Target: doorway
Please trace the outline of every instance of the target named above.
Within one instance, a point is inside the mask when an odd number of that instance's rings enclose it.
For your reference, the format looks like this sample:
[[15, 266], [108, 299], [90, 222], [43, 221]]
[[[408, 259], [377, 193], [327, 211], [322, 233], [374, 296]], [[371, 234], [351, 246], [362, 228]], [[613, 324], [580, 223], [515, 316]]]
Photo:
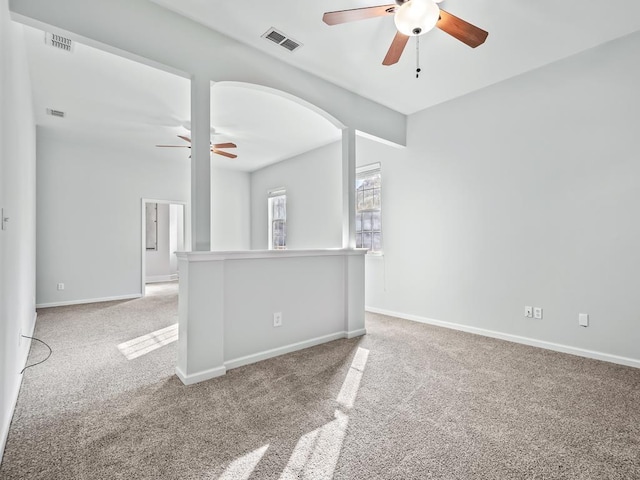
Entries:
[[146, 285], [151, 284], [156, 284], [164, 282], [177, 282], [179, 278], [178, 261], [175, 252], [180, 251], [185, 251], [186, 204], [182, 202], [177, 202], [166, 200], [142, 199], [142, 257], [141, 280], [141, 294], [145, 297]]

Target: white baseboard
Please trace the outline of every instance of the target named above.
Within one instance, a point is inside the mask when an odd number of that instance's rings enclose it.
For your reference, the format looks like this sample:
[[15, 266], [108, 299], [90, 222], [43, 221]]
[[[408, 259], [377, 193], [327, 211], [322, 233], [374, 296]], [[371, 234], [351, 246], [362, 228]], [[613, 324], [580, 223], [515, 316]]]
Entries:
[[271, 358], [343, 338], [351, 338], [363, 335], [367, 332], [364, 328], [350, 332], [342, 331], [276, 348], [226, 361], [223, 366], [188, 375], [183, 372], [179, 367], [176, 367], [176, 374], [185, 385], [189, 385], [214, 378], [223, 375], [229, 370]]
[[169, 275], [163, 275], [149, 276], [145, 277], [145, 283], [157, 283], [173, 281], [178, 280], [178, 274], [171, 274]]
[[176, 374], [182, 382], [182, 383], [186, 385], [190, 385], [221, 376], [226, 373], [226, 368], [223, 366], [221, 366], [193, 374], [187, 375], [177, 366], [175, 370]]
[[91, 303], [108, 302], [108, 301], [127, 300], [140, 298], [143, 296], [140, 294], [130, 294], [124, 295], [117, 296], [74, 300], [58, 302], [43, 303], [35, 305], [38, 308], [43, 308], [63, 306], [75, 305]]
[[[6, 424], [2, 425], [0, 428], [0, 463], [1, 463], [5, 448], [11, 423], [19, 395], [22, 384], [23, 375], [19, 373], [19, 378], [17, 387], [13, 396], [10, 400], [10, 406], [6, 416], [7, 420]], [[31, 338], [22, 339], [25, 344], [22, 351], [23, 358], [18, 364], [21, 371], [26, 365], [28, 358], [32, 341]], [[37, 319], [37, 312], [34, 312], [33, 320], [29, 331], [22, 334], [28, 337], [32, 337], [34, 332]]]
[[429, 318], [425, 317], [366, 306], [365, 310], [370, 312], [404, 319], [421, 323], [433, 325], [499, 339], [545, 349], [574, 355], [608, 362], [638, 368], [640, 368], [640, 360], [636, 359], [609, 354], [540, 340], [474, 327]]
[[325, 343], [342, 338], [346, 338], [347, 332], [342, 331], [331, 334], [280, 347], [226, 361], [224, 364], [227, 370], [258, 362], [264, 360], [289, 353]]
[[346, 333], [346, 338], [349, 339], [354, 338], [360, 336], [366, 335], [366, 329], [364, 328], [360, 329], [347, 332]]

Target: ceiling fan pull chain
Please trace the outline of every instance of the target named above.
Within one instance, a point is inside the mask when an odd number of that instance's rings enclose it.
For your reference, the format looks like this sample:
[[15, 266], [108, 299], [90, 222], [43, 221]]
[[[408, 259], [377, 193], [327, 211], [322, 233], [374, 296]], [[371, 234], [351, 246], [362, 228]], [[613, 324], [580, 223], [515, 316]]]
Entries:
[[421, 71], [421, 69], [419, 63], [419, 36], [416, 36], [416, 78], [419, 78], [419, 74]]

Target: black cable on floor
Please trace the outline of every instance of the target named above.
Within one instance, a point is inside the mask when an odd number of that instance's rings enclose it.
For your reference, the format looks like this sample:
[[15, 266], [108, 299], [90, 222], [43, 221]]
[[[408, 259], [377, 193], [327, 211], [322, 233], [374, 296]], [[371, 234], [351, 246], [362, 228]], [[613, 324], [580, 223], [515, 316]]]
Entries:
[[38, 338], [21, 335], [24, 338], [35, 340], [43, 344], [49, 349], [49, 353], [46, 358], [40, 361], [30, 365], [25, 366], [20, 373], [21, 375], [28, 368], [38, 365], [48, 360], [52, 353], [52, 350], [50, 346], [46, 343]]

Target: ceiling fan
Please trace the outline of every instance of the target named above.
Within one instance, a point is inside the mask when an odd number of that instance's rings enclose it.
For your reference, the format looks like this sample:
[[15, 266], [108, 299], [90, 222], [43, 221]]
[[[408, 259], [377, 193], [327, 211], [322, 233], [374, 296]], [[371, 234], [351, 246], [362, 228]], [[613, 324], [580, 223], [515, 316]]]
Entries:
[[329, 12], [324, 13], [323, 20], [327, 25], [335, 25], [365, 19], [383, 16], [394, 15], [394, 20], [397, 32], [385, 57], [382, 64], [387, 66], [397, 63], [410, 37], [423, 35], [435, 26], [469, 46], [473, 48], [483, 44], [489, 33], [439, 8], [439, 0], [395, 0], [396, 4], [392, 4]]
[[[218, 149], [225, 148], [237, 148], [237, 144], [229, 142], [227, 143], [215, 143], [217, 144], [210, 143], [211, 147], [211, 152], [220, 155], [234, 159], [238, 156]], [[180, 138], [184, 140], [190, 144], [188, 145], [156, 145], [156, 147], [186, 148], [191, 148], [191, 140], [189, 137], [182, 135], [176, 135]]]

